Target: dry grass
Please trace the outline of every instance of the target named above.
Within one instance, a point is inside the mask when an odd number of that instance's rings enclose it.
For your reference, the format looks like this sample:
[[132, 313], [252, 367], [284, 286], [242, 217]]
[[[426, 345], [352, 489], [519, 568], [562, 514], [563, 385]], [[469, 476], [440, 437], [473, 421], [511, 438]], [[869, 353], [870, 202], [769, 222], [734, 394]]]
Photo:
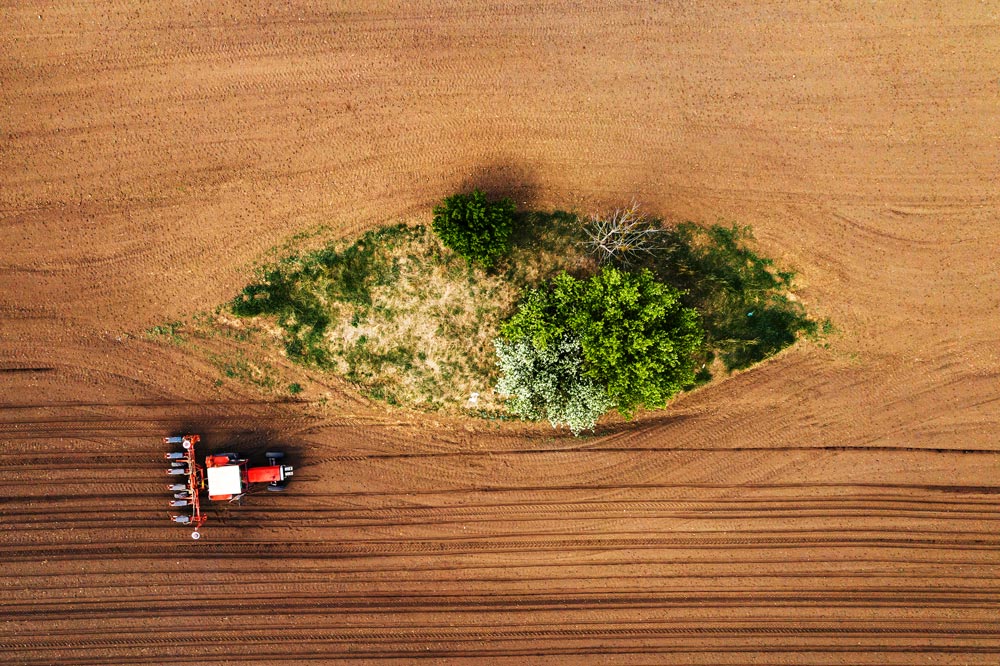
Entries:
[[334, 303], [334, 323], [325, 333], [325, 342], [333, 358], [335, 372], [365, 388], [372, 396], [391, 402], [438, 409], [465, 405], [474, 392], [480, 395], [479, 403], [494, 407], [491, 390], [494, 378], [492, 341], [502, 320], [516, 301], [517, 290], [499, 276], [466, 266], [466, 262], [447, 251], [434, 235], [422, 227], [404, 243], [391, 248], [386, 258], [394, 268], [394, 281], [371, 288], [371, 306], [348, 303]]

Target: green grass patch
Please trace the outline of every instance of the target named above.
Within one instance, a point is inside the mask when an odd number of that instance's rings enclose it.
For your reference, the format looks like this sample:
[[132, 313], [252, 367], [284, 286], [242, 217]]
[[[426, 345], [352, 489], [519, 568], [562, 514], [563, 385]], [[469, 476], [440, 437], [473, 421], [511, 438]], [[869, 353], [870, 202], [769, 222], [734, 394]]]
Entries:
[[271, 364], [263, 360], [251, 358], [241, 351], [231, 354], [224, 354], [208, 353], [209, 359], [221, 372], [224, 377], [241, 382], [253, 385], [267, 392], [275, 391], [278, 381], [277, 371]]
[[151, 327], [145, 332], [148, 339], [159, 339], [167, 341], [171, 344], [179, 346], [187, 341], [183, 334], [184, 324], [179, 321], [168, 322], [168, 323]]

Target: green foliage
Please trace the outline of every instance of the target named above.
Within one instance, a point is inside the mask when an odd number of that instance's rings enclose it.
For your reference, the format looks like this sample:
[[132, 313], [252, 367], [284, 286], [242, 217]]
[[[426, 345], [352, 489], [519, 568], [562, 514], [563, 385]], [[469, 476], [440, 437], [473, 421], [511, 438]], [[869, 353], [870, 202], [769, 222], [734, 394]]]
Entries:
[[567, 336], [578, 338], [582, 350], [584, 374], [605, 389], [612, 403], [624, 415], [629, 416], [640, 406], [655, 408], [664, 406], [669, 398], [695, 381], [694, 354], [701, 350], [703, 335], [696, 310], [682, 306], [680, 292], [656, 281], [647, 269], [633, 275], [611, 267], [605, 267], [597, 275], [581, 281], [563, 272], [540, 289], [529, 291], [516, 312], [502, 327], [501, 332], [510, 341], [529, 340], [536, 350], [543, 350]]
[[184, 328], [183, 322], [178, 321], [174, 321], [161, 325], [154, 326], [146, 331], [147, 337], [152, 338], [160, 337], [175, 345], [181, 345], [186, 341], [182, 332]]
[[288, 390], [291, 395], [297, 395], [303, 392], [303, 387], [298, 383], [292, 383], [288, 385]]
[[280, 333], [286, 356], [293, 361], [338, 374], [375, 398], [431, 409], [463, 408], [471, 392], [483, 393], [478, 409], [505, 409], [486, 388], [494, 383], [497, 371], [491, 342], [524, 286], [534, 286], [564, 269], [577, 273], [589, 259], [576, 245], [576, 217], [568, 213], [525, 212], [517, 215], [513, 251], [502, 272], [485, 270], [449, 250], [429, 228], [398, 225], [366, 233], [356, 240], [290, 256], [260, 270], [254, 282], [216, 314], [261, 319], [234, 326], [211, 324], [217, 333], [241, 342], [256, 340], [267, 346], [276, 327]]
[[772, 260], [759, 256], [746, 246], [753, 238], [749, 227], [725, 227], [718, 225], [703, 229], [689, 222], [665, 231], [663, 246], [647, 264], [659, 279], [685, 292], [683, 303], [700, 311], [706, 332], [706, 347], [716, 350], [728, 370], [741, 369], [763, 360], [795, 342], [799, 334], [813, 335], [817, 334], [817, 323], [808, 318], [803, 307], [788, 295], [794, 276], [791, 272], [776, 270]]
[[338, 302], [364, 306], [371, 306], [371, 288], [391, 283], [398, 274], [398, 267], [386, 257], [388, 250], [421, 231], [401, 224], [365, 233], [357, 242], [341, 250], [327, 247], [301, 257], [292, 256], [263, 271], [257, 281], [247, 286], [230, 304], [233, 313], [238, 317], [275, 316], [284, 332], [286, 353], [294, 360], [321, 367], [329, 367], [332, 362], [324, 337], [331, 322], [331, 303]]
[[537, 348], [526, 338], [513, 342], [497, 339], [495, 344], [499, 367], [502, 374], [496, 388], [498, 393], [509, 397], [507, 405], [512, 412], [523, 418], [535, 420], [545, 418], [555, 427], [567, 425], [575, 435], [584, 430], [593, 429], [599, 417], [614, 406], [606, 391], [595, 381], [583, 374], [583, 352], [579, 339], [566, 335], [543, 348]]
[[442, 204], [434, 208], [433, 229], [441, 239], [443, 243], [470, 262], [478, 262], [487, 267], [491, 266], [510, 250], [515, 208], [513, 202], [506, 198], [493, 202], [488, 201], [484, 193], [477, 189], [469, 194], [456, 194], [445, 199]]

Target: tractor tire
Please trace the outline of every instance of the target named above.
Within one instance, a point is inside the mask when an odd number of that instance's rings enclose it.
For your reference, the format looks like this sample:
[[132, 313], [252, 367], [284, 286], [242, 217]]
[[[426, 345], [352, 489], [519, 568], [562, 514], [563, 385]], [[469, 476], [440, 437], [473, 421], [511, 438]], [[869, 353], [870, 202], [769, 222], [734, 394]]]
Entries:
[[281, 452], [270, 451], [265, 453], [265, 458], [272, 460], [280, 460], [284, 458], [285, 454]]
[[287, 488], [287, 484], [282, 484], [274, 485], [270, 484], [267, 486], [267, 490], [273, 492], [284, 492]]

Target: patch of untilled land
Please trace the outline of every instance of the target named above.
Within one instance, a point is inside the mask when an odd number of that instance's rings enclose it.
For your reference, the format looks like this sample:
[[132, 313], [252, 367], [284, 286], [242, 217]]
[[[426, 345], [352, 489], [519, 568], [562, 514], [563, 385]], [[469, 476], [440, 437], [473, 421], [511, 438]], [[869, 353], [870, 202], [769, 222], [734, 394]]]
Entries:
[[[512, 3], [491, 7], [426, 2], [329, 7], [308, 2], [223, 4], [16, 3], [4, 9], [0, 63], [0, 226], [7, 241], [0, 267], [0, 426], [4, 530], [0, 531], [0, 654], [11, 664], [247, 664], [276, 662], [412, 663], [995, 664], [998, 659], [998, 390], [996, 257], [999, 34], [995, 9], [984, 3], [723, 3]], [[393, 219], [429, 224], [424, 213], [446, 194], [477, 185], [526, 209], [600, 211], [636, 199], [667, 220], [734, 221], [753, 228], [757, 253], [796, 273], [794, 292], [809, 313], [838, 326], [827, 347], [800, 343], [771, 361], [679, 398], [667, 412], [603, 421], [593, 435], [578, 440], [544, 425], [498, 422], [388, 408], [294, 363], [271, 364], [266, 350], [226, 336], [199, 340], [172, 326], [233, 298], [284, 239], [326, 223], [329, 236], [347, 244]], [[214, 509], [198, 543], [166, 519], [160, 437], [183, 430], [200, 432], [207, 447], [289, 450], [296, 468], [295, 489]], [[262, 392], [240, 377], [275, 378], [273, 393]]]
[[[196, 314], [187, 323], [173, 322], [148, 329], [149, 338], [176, 345], [189, 341], [216, 364], [226, 379], [239, 379], [271, 393], [302, 384], [279, 381], [277, 369], [287, 359], [313, 371], [339, 376], [368, 396], [390, 404], [500, 418], [516, 418], [503, 391], [496, 390], [503, 373], [494, 347], [503, 327], [533, 291], [551, 289], [551, 280], [562, 272], [584, 281], [601, 271], [592, 228], [604, 218], [557, 212], [521, 212], [515, 221], [516, 236], [510, 252], [489, 268], [456, 255], [427, 227], [399, 224], [369, 231], [357, 239], [331, 243], [311, 251], [294, 252], [258, 270], [257, 277], [236, 298], [211, 313]], [[752, 366], [794, 343], [801, 335], [815, 338], [832, 327], [809, 318], [792, 292], [793, 276], [751, 250], [752, 235], [747, 227], [666, 225], [661, 220], [639, 216], [646, 238], [629, 242], [628, 254], [607, 256], [607, 265], [638, 276], [645, 270], [659, 283], [677, 290], [680, 301], [695, 313], [698, 340], [687, 363], [698, 369], [684, 389], [705, 385], [713, 376]], [[235, 343], [228, 354], [203, 343], [224, 337]]]

